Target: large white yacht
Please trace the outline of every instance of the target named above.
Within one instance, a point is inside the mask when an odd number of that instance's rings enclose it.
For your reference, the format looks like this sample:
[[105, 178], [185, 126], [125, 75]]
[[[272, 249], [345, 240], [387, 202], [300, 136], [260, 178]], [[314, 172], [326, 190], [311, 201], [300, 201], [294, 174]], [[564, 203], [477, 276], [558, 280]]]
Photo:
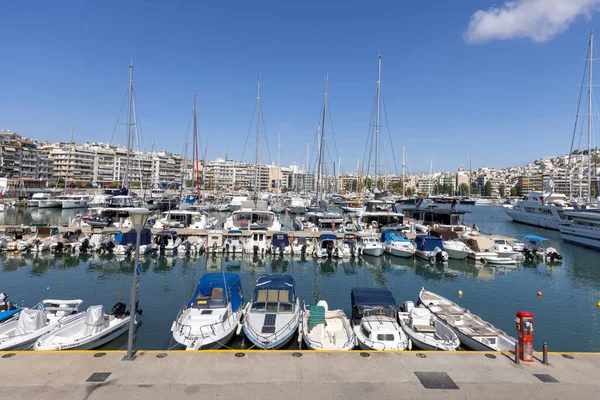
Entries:
[[572, 243], [600, 250], [600, 212], [582, 211], [568, 211], [563, 214], [571, 220], [569, 221], [565, 221], [560, 227], [560, 234], [563, 240]]
[[546, 188], [545, 192], [531, 192], [523, 199], [518, 200], [514, 206], [508, 205], [504, 205], [505, 211], [514, 221], [549, 229], [559, 230], [562, 223], [568, 219], [564, 212], [569, 211], [573, 211], [572, 207], [568, 206], [568, 200], [565, 194], [553, 193], [552, 182], [548, 180], [545, 184]]
[[233, 212], [231, 216], [228, 217], [224, 223], [223, 228], [227, 230], [237, 229], [258, 230], [280, 231], [282, 226], [276, 215], [272, 211], [268, 211], [266, 201], [244, 201], [241, 205], [241, 209]]

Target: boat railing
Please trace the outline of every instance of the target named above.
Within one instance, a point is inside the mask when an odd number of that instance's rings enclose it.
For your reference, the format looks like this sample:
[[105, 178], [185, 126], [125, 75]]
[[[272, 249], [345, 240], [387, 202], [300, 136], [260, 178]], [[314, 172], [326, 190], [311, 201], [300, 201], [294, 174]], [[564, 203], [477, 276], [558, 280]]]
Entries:
[[200, 333], [197, 335], [193, 333], [193, 327], [187, 324], [183, 324], [179, 322], [179, 318], [182, 314], [181, 310], [177, 317], [175, 323], [175, 331], [180, 331], [178, 332], [188, 340], [192, 340], [196, 337], [200, 335], [203, 339], [217, 334], [219, 326], [223, 332], [227, 326], [231, 326], [237, 323], [239, 319], [242, 310], [237, 311], [229, 314], [229, 316], [224, 320], [210, 324], [200, 326], [199, 329]]
[[[271, 343], [276, 342], [281, 339], [283, 334], [288, 332], [291, 328], [291, 327], [297, 323], [296, 318], [292, 318], [289, 322], [280, 329], [272, 334], [268, 336], [264, 336], [264, 334], [258, 332], [252, 328], [251, 324], [247, 323], [245, 325], [248, 330], [258, 339], [263, 343]], [[295, 310], [294, 314], [298, 314], [298, 319], [300, 316], [300, 300], [298, 297], [296, 300]], [[251, 307], [251, 303], [249, 303], [248, 308], [249, 310]]]

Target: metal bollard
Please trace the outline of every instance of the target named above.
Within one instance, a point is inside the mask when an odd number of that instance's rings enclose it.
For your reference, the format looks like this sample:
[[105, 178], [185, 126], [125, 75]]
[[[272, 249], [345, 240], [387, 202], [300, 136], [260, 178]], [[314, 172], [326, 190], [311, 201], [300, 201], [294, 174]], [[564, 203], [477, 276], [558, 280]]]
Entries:
[[545, 341], [543, 344], [543, 364], [545, 365], [549, 365], [548, 358], [548, 349], [547, 344]]
[[520, 364], [519, 350], [519, 346], [518, 341], [515, 345], [515, 361], [514, 359], [515, 364]]

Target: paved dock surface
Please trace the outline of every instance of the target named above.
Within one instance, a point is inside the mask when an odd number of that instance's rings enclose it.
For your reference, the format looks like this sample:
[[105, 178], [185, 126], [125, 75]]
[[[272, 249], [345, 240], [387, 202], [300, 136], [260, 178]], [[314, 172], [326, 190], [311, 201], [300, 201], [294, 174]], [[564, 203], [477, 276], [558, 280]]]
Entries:
[[[362, 352], [299, 352], [267, 352], [245, 351], [242, 358], [234, 352], [139, 352], [135, 361], [122, 361], [124, 352], [116, 351], [95, 358], [96, 352], [66, 352], [44, 353], [30, 352], [0, 353], [0, 399], [171, 399], [186, 398], [225, 399], [346, 399], [503, 399], [598, 399], [600, 391], [600, 354], [574, 354], [568, 359], [559, 354], [550, 354], [550, 366], [540, 363], [515, 365], [506, 355], [494, 353], [495, 358], [489, 358], [483, 353], [443, 353], [425, 352], [426, 358], [420, 358], [416, 352], [382, 353], [370, 352], [366, 358]], [[103, 382], [87, 382], [93, 373], [111, 373]], [[544, 383], [533, 374], [544, 374], [559, 382]], [[442, 384], [443, 389], [425, 388], [424, 384]]]

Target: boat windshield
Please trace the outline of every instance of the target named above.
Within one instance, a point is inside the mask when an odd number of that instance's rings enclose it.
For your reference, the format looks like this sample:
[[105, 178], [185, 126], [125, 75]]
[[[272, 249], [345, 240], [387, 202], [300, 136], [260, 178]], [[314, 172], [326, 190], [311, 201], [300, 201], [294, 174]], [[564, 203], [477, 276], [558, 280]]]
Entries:
[[225, 297], [223, 288], [215, 288], [217, 287], [211, 289], [211, 293], [207, 296], [201, 293], [199, 293], [193, 303], [193, 308], [200, 309], [205, 309], [222, 308], [227, 307], [227, 300]]
[[294, 309], [293, 296], [289, 290], [264, 289], [255, 291], [255, 297], [251, 311], [254, 312], [283, 313], [292, 313]]

